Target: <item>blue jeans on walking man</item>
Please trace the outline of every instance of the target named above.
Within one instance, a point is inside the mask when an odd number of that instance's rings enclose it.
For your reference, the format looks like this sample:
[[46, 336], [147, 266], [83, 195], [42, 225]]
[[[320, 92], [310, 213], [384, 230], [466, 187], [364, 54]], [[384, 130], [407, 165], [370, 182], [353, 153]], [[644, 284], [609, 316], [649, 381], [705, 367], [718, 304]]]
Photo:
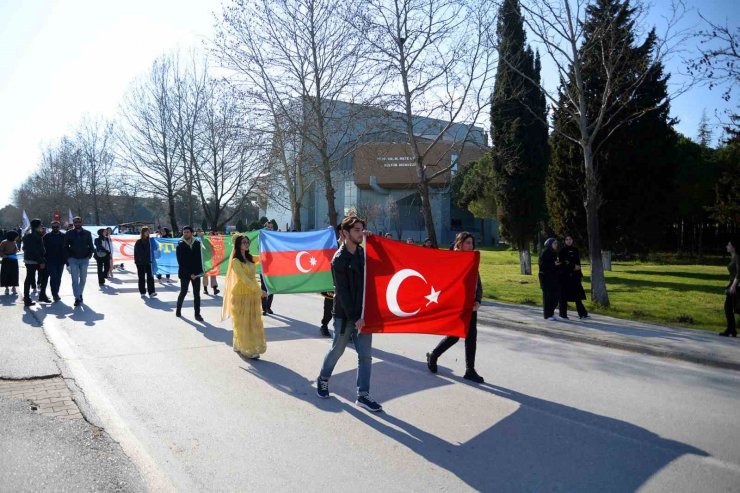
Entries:
[[342, 325], [345, 320], [335, 318], [333, 322], [334, 328], [333, 342], [331, 348], [326, 355], [324, 361], [320, 374], [321, 379], [328, 380], [332, 374], [335, 366], [342, 355], [349, 341], [352, 340], [358, 355], [357, 385], [358, 391], [358, 396], [365, 396], [369, 395], [369, 391], [372, 367], [372, 333], [359, 333], [353, 322], [348, 321], [342, 334]]
[[72, 287], [74, 296], [76, 300], [81, 299], [84, 291], [88, 269], [89, 263], [89, 258], [84, 258], [80, 259], [76, 258], [69, 258], [68, 261], [70, 269], [70, 273], [72, 280]]

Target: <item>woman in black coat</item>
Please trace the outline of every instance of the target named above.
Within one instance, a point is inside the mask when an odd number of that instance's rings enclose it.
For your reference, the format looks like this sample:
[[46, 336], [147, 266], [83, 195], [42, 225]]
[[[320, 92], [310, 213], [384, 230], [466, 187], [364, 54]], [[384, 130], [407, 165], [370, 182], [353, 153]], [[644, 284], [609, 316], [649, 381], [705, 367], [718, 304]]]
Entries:
[[140, 239], [136, 241], [134, 248], [134, 258], [137, 270], [138, 278], [138, 287], [142, 298], [147, 292], [151, 298], [156, 296], [154, 280], [152, 269], [152, 261], [150, 235], [150, 229], [147, 227], [142, 227]]
[[565, 237], [565, 246], [561, 248], [558, 254], [560, 265], [560, 288], [559, 313], [561, 318], [567, 319], [567, 308], [568, 302], [575, 302], [579, 319], [586, 319], [590, 318], [582, 300], [587, 299], [581, 283], [583, 275], [581, 268], [580, 254], [577, 248], [573, 246], [573, 238], [569, 235]]
[[539, 260], [539, 279], [541, 288], [543, 292], [543, 312], [545, 320], [557, 320], [554, 314], [556, 308], [559, 302], [560, 284], [560, 263], [557, 252], [559, 245], [557, 238], [548, 238], [544, 244], [544, 249]]
[[110, 267], [110, 259], [111, 253], [108, 241], [105, 235], [105, 228], [101, 228], [97, 231], [98, 236], [94, 241], [95, 253], [95, 257], [97, 264], [98, 281], [100, 286], [104, 286]]
[[731, 256], [731, 261], [728, 266], [728, 270], [730, 279], [728, 284], [725, 289], [726, 299], [725, 297], [724, 310], [727, 323], [727, 327], [725, 331], [719, 333], [720, 336], [726, 336], [737, 337], [737, 331], [735, 317], [736, 313], [740, 314], [740, 294], [737, 293], [740, 289], [740, 257], [737, 250], [739, 242], [736, 240], [730, 240], [726, 246], [727, 251]]

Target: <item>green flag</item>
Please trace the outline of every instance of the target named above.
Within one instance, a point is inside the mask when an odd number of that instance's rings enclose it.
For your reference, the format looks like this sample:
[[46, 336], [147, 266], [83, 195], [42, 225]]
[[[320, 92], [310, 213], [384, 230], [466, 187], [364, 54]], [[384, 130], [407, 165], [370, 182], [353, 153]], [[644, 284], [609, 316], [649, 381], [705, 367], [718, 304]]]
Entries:
[[[201, 250], [204, 274], [209, 276], [216, 275], [227, 275], [229, 259], [231, 258], [233, 249], [233, 235], [204, 235], [201, 239]], [[258, 242], [259, 230], [254, 230], [243, 234], [250, 239], [250, 251], [256, 264], [257, 273], [261, 273], [261, 267], [259, 264], [259, 246]]]

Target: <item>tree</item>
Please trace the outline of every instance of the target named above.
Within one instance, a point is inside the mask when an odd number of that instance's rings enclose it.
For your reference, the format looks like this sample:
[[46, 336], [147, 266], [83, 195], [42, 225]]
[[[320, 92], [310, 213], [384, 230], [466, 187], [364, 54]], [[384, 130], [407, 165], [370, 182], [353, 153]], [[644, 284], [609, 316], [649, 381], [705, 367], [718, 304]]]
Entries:
[[724, 86], [723, 98], [727, 101], [731, 101], [733, 92], [740, 82], [740, 26], [730, 27], [726, 20], [724, 24], [711, 21], [702, 16], [706, 26], [695, 34], [699, 44], [700, 58], [693, 57], [687, 61], [689, 72], [699, 80], [708, 84], [711, 89]]
[[180, 147], [176, 130], [175, 109], [175, 93], [173, 89], [173, 57], [164, 56], [155, 60], [147, 76], [136, 83], [127, 94], [121, 109], [122, 127], [118, 133], [121, 159], [138, 180], [140, 188], [143, 192], [163, 198], [167, 206], [167, 213], [172, 231], [176, 234], [178, 229], [175, 205], [175, 198], [183, 183], [183, 171], [178, 154]]
[[698, 130], [697, 132], [698, 142], [702, 147], [708, 148], [711, 146], [712, 136], [712, 132], [705, 109], [704, 108], [699, 124]]
[[467, 210], [477, 217], [482, 218], [497, 218], [497, 206], [492, 187], [493, 180], [492, 175], [492, 162], [490, 153], [486, 153], [480, 159], [462, 167], [452, 180], [451, 193], [456, 204], [460, 207]]
[[[507, 60], [507, 64], [522, 76], [541, 89], [547, 100], [556, 107], [551, 127], [559, 137], [575, 144], [582, 160], [582, 167], [583, 201], [591, 267], [591, 294], [594, 301], [607, 307], [609, 303], [602, 258], [602, 234], [600, 210], [604, 202], [602, 194], [602, 173], [597, 158], [605, 154], [604, 145], [612, 139], [617, 131], [640, 116], [667, 106], [667, 96], [656, 105], [653, 99], [643, 97], [641, 89], [645, 83], [662, 77], [662, 60], [670, 48], [666, 40], [673, 37], [659, 38], [654, 30], [649, 32], [642, 46], [634, 47], [634, 31], [642, 18], [628, 3], [615, 0], [599, 0], [587, 6], [579, 2], [574, 4], [569, 0], [532, 0], [522, 4], [526, 27], [543, 47], [550, 61], [556, 67], [561, 84], [557, 92], [550, 91], [515, 67], [515, 60]], [[641, 64], [635, 63], [637, 52], [645, 53]]]
[[545, 122], [547, 117], [545, 98], [539, 89], [540, 79], [540, 60], [526, 44], [526, 38], [518, 0], [504, 0], [499, 12], [497, 31], [497, 44], [500, 55], [491, 107], [492, 165], [493, 190], [502, 233], [519, 251], [521, 274], [531, 275], [530, 243], [535, 236], [538, 224], [545, 216], [544, 184], [547, 165], [548, 130]]
[[[348, 22], [350, 4], [339, 0], [260, 0], [256, 2], [234, 0], [224, 12], [216, 40], [216, 51], [223, 62], [238, 73], [237, 82], [263, 117], [264, 131], [274, 136], [276, 152], [272, 155], [279, 159], [289, 195], [294, 221], [299, 220], [300, 205], [306, 189], [301, 169], [295, 164], [305, 164], [323, 185], [328, 209], [328, 222], [334, 227], [338, 222], [333, 174], [353, 146], [347, 139], [357, 119], [355, 113], [360, 106], [345, 103], [366, 102], [371, 96], [369, 81], [372, 77], [367, 67], [362, 33], [356, 32]], [[297, 139], [285, 134], [285, 130], [300, 133], [299, 148], [288, 147]]]
[[[397, 111], [417, 172], [417, 189], [421, 199], [422, 214], [428, 236], [436, 246], [437, 238], [430, 204], [430, 183], [434, 178], [450, 171], [454, 163], [446, 164], [429, 158], [431, 151], [442, 147], [447, 150], [466, 145], [484, 144], [474, 127], [486, 105], [492, 88], [495, 52], [489, 31], [494, 14], [494, 3], [483, 0], [366, 0], [351, 19], [358, 33], [362, 33], [372, 47], [372, 60], [384, 70], [388, 78], [385, 86], [389, 108]], [[425, 122], [418, 117], [438, 119]]]
[[720, 169], [720, 175], [716, 185], [716, 198], [713, 206], [709, 208], [713, 218], [729, 229], [737, 232], [740, 228], [740, 132], [738, 128], [739, 117], [734, 116], [732, 121], [734, 126], [726, 128], [727, 136], [723, 146], [718, 149], [717, 153]]
[[112, 123], [89, 117], [85, 117], [77, 133], [76, 139], [84, 164], [84, 179], [86, 183], [86, 189], [90, 197], [93, 215], [95, 224], [101, 224], [101, 208], [103, 204], [110, 195], [112, 185], [110, 181], [112, 171], [114, 167], [113, 134], [113, 127]]

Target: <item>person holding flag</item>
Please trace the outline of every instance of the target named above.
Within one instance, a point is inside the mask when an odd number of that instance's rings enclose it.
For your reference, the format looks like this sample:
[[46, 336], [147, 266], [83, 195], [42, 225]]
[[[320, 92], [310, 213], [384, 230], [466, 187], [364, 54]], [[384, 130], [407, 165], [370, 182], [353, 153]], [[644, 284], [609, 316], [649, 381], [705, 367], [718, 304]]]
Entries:
[[[480, 276], [478, 273], [475, 295], [475, 300], [472, 314], [465, 339], [465, 349], [466, 371], [463, 378], [478, 383], [484, 383], [484, 379], [475, 371], [475, 361], [477, 345], [477, 312], [480, 306], [482, 299], [482, 284], [480, 280]], [[448, 336], [442, 340], [432, 352], [426, 354], [427, 364], [429, 370], [433, 373], [437, 373], [437, 360], [443, 353], [459, 341], [460, 337]], [[473, 251], [475, 248], [475, 238], [471, 233], [465, 232], [459, 232], [453, 244], [453, 250], [458, 251]]]
[[232, 257], [230, 261], [226, 278], [226, 284], [221, 316], [222, 321], [232, 317], [233, 336], [232, 346], [234, 351], [247, 358], [258, 359], [266, 350], [266, 343], [263, 322], [260, 314], [261, 302], [268, 294], [262, 290], [256, 279], [256, 268], [254, 260], [249, 251], [251, 242], [249, 238], [241, 234], [235, 236]]
[[335, 254], [331, 262], [331, 270], [335, 285], [334, 308], [334, 333], [332, 347], [325, 356], [320, 373], [317, 379], [317, 395], [322, 398], [329, 398], [329, 379], [339, 359], [342, 355], [349, 341], [352, 340], [358, 355], [357, 385], [358, 389], [356, 404], [372, 412], [381, 412], [383, 407], [369, 396], [372, 365], [372, 334], [361, 332], [364, 326], [363, 313], [363, 298], [365, 278], [364, 251], [361, 245], [364, 236], [365, 222], [354, 215], [343, 218], [340, 228], [342, 244]]

